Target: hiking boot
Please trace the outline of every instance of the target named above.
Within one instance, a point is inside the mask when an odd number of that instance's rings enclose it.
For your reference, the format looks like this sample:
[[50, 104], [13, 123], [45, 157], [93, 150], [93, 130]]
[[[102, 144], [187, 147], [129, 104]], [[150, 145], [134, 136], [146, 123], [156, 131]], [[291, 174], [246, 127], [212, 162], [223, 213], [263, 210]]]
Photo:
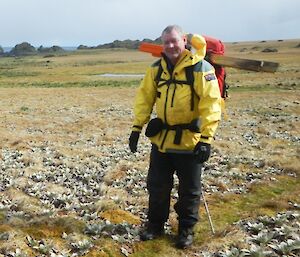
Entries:
[[193, 235], [194, 235], [193, 231], [193, 227], [182, 227], [184, 228], [179, 228], [179, 232], [178, 237], [176, 244], [176, 247], [180, 249], [185, 249], [192, 245], [193, 241]]
[[140, 238], [143, 242], [144, 241], [152, 240], [164, 234], [164, 224], [162, 224], [148, 223], [145, 229], [145, 230], [140, 233]]

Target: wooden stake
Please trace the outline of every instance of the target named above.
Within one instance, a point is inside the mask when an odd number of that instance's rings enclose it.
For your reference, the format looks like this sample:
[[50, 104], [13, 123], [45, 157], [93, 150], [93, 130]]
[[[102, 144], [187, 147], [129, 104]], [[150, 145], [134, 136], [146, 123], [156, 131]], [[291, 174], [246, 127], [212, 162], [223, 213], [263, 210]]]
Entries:
[[234, 57], [231, 57], [223, 55], [211, 54], [210, 58], [213, 63], [223, 66], [227, 67], [231, 67], [239, 69], [254, 71], [259, 72], [275, 72], [279, 66], [279, 64], [274, 62], [255, 60], [238, 58]]
[[[215, 64], [216, 64], [227, 67], [231, 67], [239, 69], [254, 71], [259, 72], [275, 72], [279, 66], [279, 64], [274, 62], [259, 60], [243, 59], [241, 58], [231, 57], [224, 55], [211, 54], [210, 57], [211, 61]], [[150, 53], [155, 57], [161, 57], [161, 54], [163, 50], [162, 46], [150, 43], [142, 42], [139, 47], [139, 50], [145, 52]]]

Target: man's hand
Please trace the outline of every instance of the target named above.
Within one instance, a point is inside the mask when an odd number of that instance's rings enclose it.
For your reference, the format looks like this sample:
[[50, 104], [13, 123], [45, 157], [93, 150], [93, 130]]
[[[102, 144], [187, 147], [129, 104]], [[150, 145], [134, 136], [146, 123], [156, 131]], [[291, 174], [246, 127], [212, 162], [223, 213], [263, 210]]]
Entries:
[[211, 149], [211, 145], [206, 143], [200, 142], [198, 142], [194, 149], [194, 154], [199, 162], [202, 163], [208, 160], [210, 156]]
[[129, 147], [131, 152], [134, 153], [137, 151], [137, 146], [140, 134], [140, 132], [136, 131], [132, 131], [130, 136], [129, 139]]

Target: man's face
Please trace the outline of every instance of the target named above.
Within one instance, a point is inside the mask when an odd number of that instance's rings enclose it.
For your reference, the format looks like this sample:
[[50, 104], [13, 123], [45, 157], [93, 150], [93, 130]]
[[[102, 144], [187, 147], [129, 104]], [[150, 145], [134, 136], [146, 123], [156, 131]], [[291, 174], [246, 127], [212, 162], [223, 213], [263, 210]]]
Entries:
[[162, 37], [163, 47], [163, 51], [173, 64], [176, 64], [185, 48], [186, 42], [186, 37], [184, 36], [180, 36], [178, 32], [177, 31], [173, 29], [170, 33], [163, 33]]

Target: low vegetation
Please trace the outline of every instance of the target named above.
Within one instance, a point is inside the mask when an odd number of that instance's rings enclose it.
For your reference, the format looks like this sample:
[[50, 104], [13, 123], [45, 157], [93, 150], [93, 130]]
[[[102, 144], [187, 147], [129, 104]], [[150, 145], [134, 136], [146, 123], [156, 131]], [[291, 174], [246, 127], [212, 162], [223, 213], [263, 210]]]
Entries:
[[[138, 154], [130, 154], [127, 143], [133, 117], [132, 106], [135, 93], [141, 78], [134, 77], [112, 77], [98, 76], [105, 74], [142, 74], [155, 58], [135, 50], [115, 49], [89, 49], [50, 56], [0, 57], [1, 120], [0, 125], [0, 256], [206, 256], [298, 256], [300, 252], [299, 242], [300, 176], [299, 146], [300, 98], [299, 87], [300, 57], [297, 39], [275, 41], [226, 43], [227, 55], [244, 58], [274, 61], [281, 63], [277, 73], [258, 73], [227, 68], [230, 97], [226, 100], [226, 111], [217, 133], [212, 155], [203, 172], [203, 188], [216, 233], [212, 234], [204, 206], [200, 208], [201, 220], [196, 226], [195, 243], [191, 249], [180, 251], [173, 246], [177, 230], [177, 221], [173, 206], [177, 198], [176, 190], [172, 190], [172, 208], [165, 235], [161, 238], [150, 242], [139, 242], [138, 232], [144, 221], [147, 205], [146, 179], [150, 146], [145, 136], [141, 136]], [[277, 52], [262, 52], [267, 48], [277, 48]], [[175, 178], [175, 189], [178, 182]]]

